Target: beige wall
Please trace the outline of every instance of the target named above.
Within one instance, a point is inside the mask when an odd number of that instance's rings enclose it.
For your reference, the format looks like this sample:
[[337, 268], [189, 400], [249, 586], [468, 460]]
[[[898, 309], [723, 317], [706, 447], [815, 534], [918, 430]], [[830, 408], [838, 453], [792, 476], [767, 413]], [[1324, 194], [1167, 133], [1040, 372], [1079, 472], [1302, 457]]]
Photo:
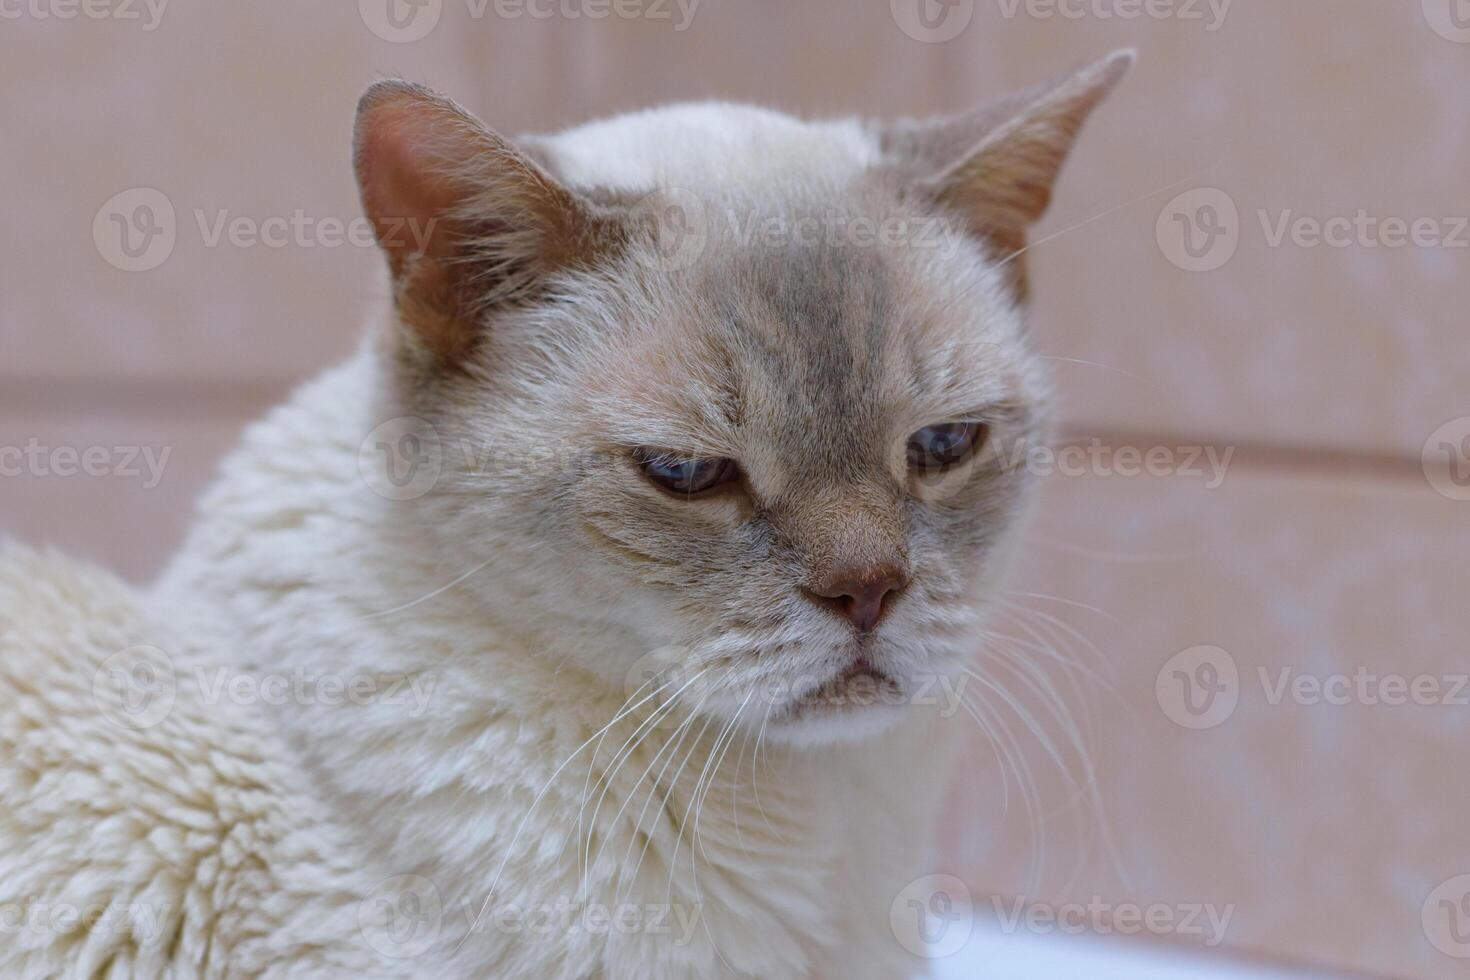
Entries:
[[[170, 3], [153, 31], [141, 20], [38, 17], [66, 4], [34, 0], [0, 24], [0, 214], [0, 446], [121, 447], [170, 451], [162, 477], [0, 476], [0, 528], [147, 577], [178, 542], [193, 497], [244, 421], [348, 349], [381, 289], [371, 248], [207, 245], [195, 216], [353, 218], [358, 213], [346, 156], [352, 104], [367, 81], [398, 73], [449, 91], [506, 132], [551, 127], [659, 100], [720, 95], [814, 113], [902, 114], [953, 110], [1130, 44], [1141, 48], [1141, 65], [1088, 131], [1033, 255], [1036, 334], [1066, 393], [1069, 435], [1114, 447], [1207, 446], [1236, 453], [1218, 488], [1190, 475], [1051, 477], [1014, 602], [1059, 618], [1082, 636], [1062, 643], [1112, 685], [1089, 682], [1091, 753], [1118, 855], [1111, 862], [1057, 815], [1046, 831], [1049, 870], [1032, 882], [1024, 858], [1034, 852], [1020, 807], [1001, 818], [993, 758], [981, 737], [956, 789], [940, 871], [962, 876], [977, 893], [1238, 906], [1226, 943], [1235, 950], [1402, 977], [1463, 977], [1466, 961], [1447, 955], [1436, 886], [1470, 869], [1470, 706], [1271, 704], [1258, 673], [1447, 675], [1467, 668], [1470, 503], [1434, 491], [1420, 455], [1440, 425], [1468, 415], [1470, 249], [1431, 245], [1316, 247], [1270, 241], [1281, 216], [1435, 219], [1420, 236], [1465, 234], [1451, 218], [1470, 214], [1469, 39], [1451, 29], [1452, 0], [1235, 0], [1218, 30], [1204, 20], [1099, 18], [1130, 0], [1087, 0], [1077, 20], [992, 0], [956, 5], [971, 22], [942, 44], [916, 40], [898, 27], [909, 1], [703, 0], [685, 31], [672, 20], [575, 20], [468, 16], [467, 0], [442, 0], [440, 23], [423, 39], [399, 44], [375, 37], [351, 3]], [[173, 252], [150, 271], [122, 272], [93, 238], [94, 218], [112, 196], [143, 186], [161, 191], [177, 215]], [[1236, 710], [1203, 731], [1173, 723], [1172, 655], [1205, 644], [1223, 649], [1239, 674]], [[1239, 215], [1197, 272], [1187, 271], [1171, 201], [1203, 187], [1220, 189]], [[1049, 810], [1067, 799], [1034, 744], [1029, 750]], [[1174, 208], [1202, 221], [1198, 192]]]

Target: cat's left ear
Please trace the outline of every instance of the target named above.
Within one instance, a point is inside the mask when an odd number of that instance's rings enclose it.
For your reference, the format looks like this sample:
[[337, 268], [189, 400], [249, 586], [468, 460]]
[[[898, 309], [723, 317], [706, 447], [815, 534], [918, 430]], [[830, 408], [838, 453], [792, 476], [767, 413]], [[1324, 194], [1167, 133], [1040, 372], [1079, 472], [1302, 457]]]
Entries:
[[613, 218], [552, 177], [530, 157], [447, 98], [412, 83], [392, 79], [373, 85], [359, 102], [355, 131], [354, 162], [364, 209], [389, 263], [397, 311], [410, 339], [448, 365], [460, 362], [481, 340], [489, 318], [499, 310], [532, 297], [555, 271], [591, 263], [617, 235]]
[[[976, 235], [996, 245], [998, 252], [1007, 255], [1023, 246], [1026, 228], [1047, 210], [1058, 174], [1088, 116], [1129, 70], [1137, 58], [1132, 50], [1121, 50], [1060, 81], [1012, 95], [973, 112], [954, 117], [896, 124], [881, 133], [885, 154], [911, 176], [911, 186], [922, 196], [961, 216]], [[1018, 289], [1024, 292], [1017, 263]]]

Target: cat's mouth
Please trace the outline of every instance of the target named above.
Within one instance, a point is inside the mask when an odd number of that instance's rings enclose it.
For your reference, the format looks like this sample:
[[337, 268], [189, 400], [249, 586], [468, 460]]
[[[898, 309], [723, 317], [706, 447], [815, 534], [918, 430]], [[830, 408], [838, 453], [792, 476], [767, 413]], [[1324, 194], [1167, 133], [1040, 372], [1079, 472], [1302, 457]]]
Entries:
[[780, 720], [786, 722], [807, 721], [881, 707], [893, 707], [903, 704], [905, 696], [904, 686], [899, 679], [878, 667], [865, 657], [859, 656], [821, 685], [797, 697], [789, 703]]

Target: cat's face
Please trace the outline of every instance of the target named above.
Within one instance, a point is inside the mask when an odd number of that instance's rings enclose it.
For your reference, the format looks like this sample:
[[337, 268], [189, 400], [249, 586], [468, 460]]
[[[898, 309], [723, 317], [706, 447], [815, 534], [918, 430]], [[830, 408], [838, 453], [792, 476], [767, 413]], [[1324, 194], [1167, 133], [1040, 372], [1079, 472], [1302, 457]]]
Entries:
[[[466, 566], [491, 557], [491, 567], [465, 584], [499, 620], [519, 625], [548, 645], [547, 657], [580, 665], [652, 710], [762, 727], [773, 737], [825, 739], [873, 732], [946, 686], [979, 643], [984, 610], [996, 600], [1006, 543], [1028, 499], [1028, 475], [1011, 462], [1044, 431], [1045, 387], [1038, 361], [1026, 345], [1018, 312], [1022, 278], [996, 245], [1021, 238], [1003, 222], [1030, 186], [1053, 177], [1028, 171], [1007, 186], [1004, 158], [982, 148], [985, 177], [1003, 193], [980, 216], [963, 211], [974, 175], [926, 162], [916, 126], [885, 136], [882, 161], [834, 181], [647, 194], [631, 205], [624, 194], [570, 192], [525, 158], [513, 159], [539, 186], [504, 187], [505, 159], [488, 175], [472, 162], [415, 168], [436, 175], [432, 203], [383, 204], [403, 189], [373, 185], [374, 130], [358, 137], [369, 214], [446, 214], [460, 229], [443, 251], [391, 256], [407, 338], [396, 354], [396, 403], [428, 420], [446, 443], [488, 450], [445, 453], [446, 472], [421, 512], [432, 515], [434, 548], [462, 548]], [[379, 97], [399, 124], [427, 94], [399, 86]], [[507, 245], [507, 224], [541, 220], [541, 239]], [[448, 179], [500, 185], [469, 196], [443, 188]], [[1069, 96], [1096, 101], [1111, 75]], [[686, 233], [691, 216], [700, 224], [697, 247], [669, 237]], [[509, 151], [499, 140], [474, 147], [476, 159]], [[460, 118], [432, 100], [439, 124]], [[523, 195], [501, 213], [494, 210], [507, 193]]]
[[[518, 404], [508, 427], [503, 396], [491, 390], [459, 402], [481, 437], [526, 453], [555, 444], [562, 466], [532, 468], [512, 498], [491, 478], [478, 491], [498, 498], [497, 524], [536, 529], [537, 544], [576, 566], [565, 574], [583, 584], [562, 594], [552, 614], [624, 625], [650, 654], [630, 676], [678, 689], [687, 703], [766, 726], [769, 732], [869, 725], [895, 715], [976, 647], [979, 609], [995, 595], [996, 550], [1017, 517], [1027, 484], [1023, 470], [1005, 465], [1010, 449], [1035, 437], [1044, 401], [1039, 370], [1022, 339], [1007, 287], [956, 227], [942, 227], [933, 242], [743, 245], [716, 236], [687, 271], [665, 271], [652, 251], [634, 250], [597, 282], [575, 282], [578, 301], [505, 326], [503, 353], [534, 372], [486, 364], [486, 373], [515, 379]], [[625, 659], [590, 666], [630, 671]], [[473, 475], [455, 489], [474, 497]], [[531, 352], [563, 349], [566, 355], [535, 358]]]

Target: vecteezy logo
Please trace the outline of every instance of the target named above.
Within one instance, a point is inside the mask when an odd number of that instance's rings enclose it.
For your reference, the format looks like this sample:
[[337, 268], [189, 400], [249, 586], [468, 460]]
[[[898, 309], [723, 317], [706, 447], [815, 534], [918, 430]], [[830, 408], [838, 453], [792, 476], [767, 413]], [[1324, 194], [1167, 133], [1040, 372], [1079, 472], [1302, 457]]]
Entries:
[[1451, 500], [1470, 500], [1470, 415], [1448, 422], [1435, 431], [1424, 444], [1421, 457], [1423, 471], [1430, 486], [1441, 495]]
[[937, 874], [922, 877], [908, 884], [892, 902], [890, 909], [890, 924], [895, 938], [908, 952], [925, 959], [943, 958], [961, 951], [968, 943], [974, 928], [973, 902], [968, 887], [958, 877]]
[[359, 473], [371, 491], [389, 500], [401, 501], [415, 499], [429, 492], [436, 484], [442, 471], [443, 459], [442, 445], [434, 427], [424, 419], [412, 416], [403, 416], [387, 420], [373, 429], [360, 445], [358, 460]]
[[1215, 188], [1198, 188], [1183, 193], [1171, 200], [1159, 214], [1156, 224], [1156, 239], [1163, 254], [1172, 264], [1185, 271], [1202, 272], [1217, 270], [1229, 262], [1240, 244], [1241, 226], [1238, 210], [1232, 198], [1225, 191]]
[[1422, 7], [1425, 18], [1433, 30], [1443, 38], [1458, 43], [1470, 43], [1470, 0], [1422, 0]]
[[1177, 653], [1166, 662], [1156, 676], [1156, 697], [1161, 709], [1170, 720], [1183, 727], [1196, 730], [1214, 728], [1229, 719], [1238, 705], [1240, 690], [1238, 667], [1228, 651], [1215, 646], [1195, 646]]
[[1450, 879], [1434, 889], [1426, 899], [1421, 911], [1421, 921], [1426, 937], [1438, 951], [1453, 958], [1470, 959], [1470, 873]]
[[147, 271], [158, 267], [170, 256], [175, 245], [177, 232], [175, 212], [169, 198], [157, 189], [144, 187], [125, 190], [108, 199], [95, 214], [92, 230], [94, 243], [99, 253], [110, 265], [127, 272]]
[[700, 704], [709, 688], [700, 689], [704, 673], [690, 666], [694, 663], [692, 651], [683, 646], [665, 646], [653, 650], [637, 659], [625, 676], [625, 706], [640, 720], [639, 729], [646, 725], [652, 728], [671, 729], [677, 727], [684, 716], [670, 703]]
[[967, 28], [974, 16], [975, 0], [890, 0], [891, 14], [898, 27], [910, 38], [925, 43], [940, 43], [955, 38]]
[[418, 875], [407, 874], [390, 877], [381, 882], [358, 904], [358, 929], [370, 947], [382, 955], [393, 958], [411, 958], [426, 952], [438, 938], [442, 923], [442, 899], [435, 885], [427, 879]]
[[395, 43], [406, 43], [420, 40], [425, 37], [436, 27], [442, 13], [443, 0], [358, 0], [359, 13], [363, 22], [372, 33], [383, 40]]
[[677, 187], [669, 187], [644, 195], [633, 207], [635, 225], [643, 227], [650, 236], [654, 249], [654, 265], [662, 271], [678, 271], [689, 268], [703, 253], [708, 244], [710, 227], [710, 212], [704, 200], [692, 191]]
[[154, 646], [140, 645], [122, 650], [106, 658], [94, 673], [92, 684], [93, 701], [105, 718], [122, 727], [136, 729], [147, 729], [164, 720], [171, 711], [177, 697], [177, 683], [172, 661], [164, 651]]

